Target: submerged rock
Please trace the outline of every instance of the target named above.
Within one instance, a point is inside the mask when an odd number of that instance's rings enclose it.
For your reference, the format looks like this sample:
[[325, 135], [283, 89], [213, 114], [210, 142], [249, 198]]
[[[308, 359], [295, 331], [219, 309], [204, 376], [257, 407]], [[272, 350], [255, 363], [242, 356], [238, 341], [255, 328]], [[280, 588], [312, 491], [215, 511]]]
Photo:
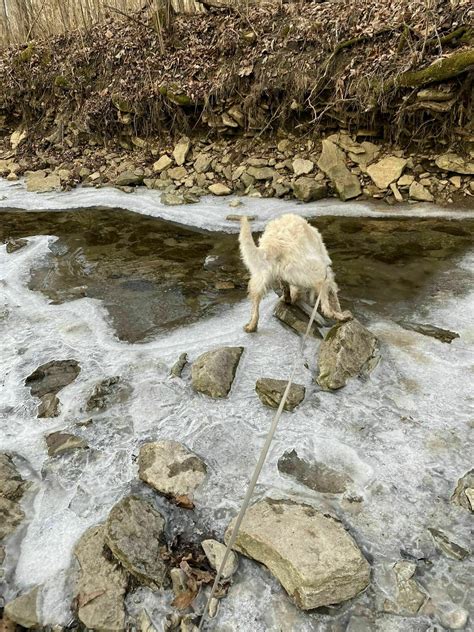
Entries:
[[[309, 317], [299, 306], [286, 303], [284, 301], [280, 300], [277, 304], [274, 311], [274, 316], [297, 333], [304, 334], [306, 331], [309, 320]], [[314, 338], [322, 339], [322, 335], [316, 323], [313, 322], [309, 335]]]
[[319, 368], [319, 374], [316, 381], [324, 390], [336, 390], [346, 385], [348, 379], [369, 373], [377, 364], [380, 358], [377, 338], [357, 320], [353, 319], [349, 321], [338, 324], [331, 328], [320, 346], [318, 362]]
[[[278, 408], [282, 398], [288, 382], [287, 380], [280, 380], [269, 378], [258, 378], [255, 389], [262, 403], [272, 408]], [[305, 396], [305, 387], [298, 384], [292, 384], [289, 390], [288, 396], [284, 406], [284, 410], [291, 411], [302, 402]]]
[[396, 579], [397, 594], [395, 600], [385, 600], [384, 605], [384, 611], [389, 613], [408, 616], [417, 614], [426, 601], [428, 597], [425, 592], [421, 590], [417, 581], [413, 579], [416, 569], [416, 563], [405, 560], [400, 560], [393, 567]]
[[119, 562], [133, 575], [142, 582], [154, 588], [162, 588], [166, 580], [167, 568], [160, 554], [160, 549], [165, 541], [164, 533], [165, 521], [161, 514], [148, 502], [136, 496], [131, 495], [126, 497], [114, 506], [110, 512], [105, 525], [105, 542]]
[[466, 558], [470, 555], [469, 551], [451, 540], [446, 534], [439, 530], [434, 528], [428, 528], [429, 531], [438, 549], [449, 558], [457, 560], [462, 560]]
[[37, 418], [51, 418], [59, 416], [60, 412], [60, 401], [56, 394], [52, 393], [47, 393], [41, 397], [40, 403], [37, 410]]
[[76, 545], [74, 552], [80, 566], [80, 574], [75, 590], [78, 607], [78, 618], [87, 628], [103, 632], [114, 631], [121, 631], [125, 629], [125, 619], [124, 596], [128, 581], [126, 571], [114, 561], [110, 561], [104, 550], [105, 538], [105, 526], [99, 525], [91, 528], [82, 536]]
[[348, 486], [352, 481], [351, 477], [330, 467], [323, 463], [317, 462], [309, 462], [299, 457], [295, 449], [283, 454], [278, 461], [278, 468], [281, 473], [288, 475], [307, 487], [318, 492], [336, 494], [345, 492]]
[[9, 239], [6, 243], [6, 253], [11, 254], [23, 248], [28, 245], [28, 240], [26, 239]]
[[97, 383], [87, 401], [85, 410], [87, 412], [96, 411], [100, 411], [105, 409], [112, 405], [126, 401], [130, 395], [131, 391], [131, 386], [122, 383], [120, 376], [111, 376], [113, 377], [106, 378]]
[[415, 331], [423, 335], [435, 338], [442, 342], [450, 344], [455, 339], [460, 337], [457, 333], [428, 324], [423, 324], [406, 321], [399, 321], [398, 324], [403, 328]]
[[80, 371], [80, 366], [76, 360], [55, 360], [42, 365], [26, 378], [25, 385], [30, 387], [30, 391], [33, 396], [42, 397], [48, 393], [57, 393], [67, 385], [74, 381]]
[[140, 479], [162, 494], [179, 500], [183, 497], [189, 498], [198, 486], [204, 481], [207, 471], [207, 467], [201, 459], [178, 442], [165, 440], [157, 442], [144, 444], [140, 450], [138, 459], [139, 475]]
[[[284, 500], [265, 499], [253, 505], [247, 512], [243, 520], [234, 548], [245, 555], [262, 563], [272, 572], [299, 607], [306, 610], [339, 603], [355, 596], [366, 588], [370, 581], [370, 566], [353, 539], [338, 521], [317, 511], [313, 507]], [[226, 542], [230, 536], [234, 520], [226, 532]]]
[[214, 398], [222, 398], [227, 396], [231, 388], [244, 347], [223, 347], [215, 350], [206, 352], [199, 356], [192, 364], [192, 385], [195, 391], [201, 392]]
[[397, 181], [400, 177], [407, 163], [407, 159], [400, 158], [393, 156], [388, 156], [375, 163], [371, 164], [367, 169], [367, 173], [378, 188], [384, 190], [393, 182]]
[[315, 181], [313, 178], [305, 177], [299, 177], [293, 184], [293, 192], [295, 197], [300, 201], [307, 202], [318, 200], [327, 196], [327, 186], [323, 183]]
[[362, 192], [359, 180], [356, 175], [351, 173], [346, 165], [344, 152], [334, 143], [330, 140], [326, 139], [322, 141], [322, 152], [318, 162], [319, 167], [331, 180], [341, 200], [344, 201], [359, 196]]
[[8, 618], [11, 621], [27, 629], [39, 626], [39, 619], [37, 606], [39, 587], [36, 587], [28, 592], [19, 596], [5, 605], [4, 613]]
[[88, 447], [87, 443], [81, 438], [69, 433], [57, 432], [53, 432], [46, 437], [46, 442], [48, 453], [50, 457], [59, 455], [75, 449], [83, 449]]
[[172, 367], [170, 371], [170, 375], [173, 377], [181, 377], [182, 372], [184, 368], [188, 362], [188, 358], [187, 353], [181, 353], [178, 359]]
[[451, 498], [452, 502], [474, 513], [474, 469], [471, 469], [461, 478], [459, 480]]
[[[201, 545], [208, 560], [211, 567], [217, 571], [218, 571], [223, 561], [226, 550], [226, 546], [218, 541], [212, 539], [202, 540]], [[236, 571], [238, 567], [238, 556], [232, 551], [230, 551], [221, 576], [224, 580], [230, 578]]]

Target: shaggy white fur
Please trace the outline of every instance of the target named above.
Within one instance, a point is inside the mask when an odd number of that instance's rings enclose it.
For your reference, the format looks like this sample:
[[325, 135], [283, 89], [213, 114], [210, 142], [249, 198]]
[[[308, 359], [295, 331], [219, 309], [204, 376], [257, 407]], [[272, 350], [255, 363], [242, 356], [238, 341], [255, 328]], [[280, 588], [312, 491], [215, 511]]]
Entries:
[[242, 217], [239, 237], [241, 256], [251, 275], [249, 283], [249, 295], [252, 302], [252, 310], [250, 322], [243, 328], [249, 333], [257, 330], [260, 301], [270, 288], [278, 282], [284, 286], [284, 301], [297, 302], [301, 291], [309, 292], [312, 303], [321, 290], [321, 311], [327, 317], [342, 321], [352, 317], [350, 311], [341, 311], [337, 294], [338, 290], [331, 267], [332, 263], [319, 232], [304, 219], [294, 214], [286, 214], [269, 222], [257, 245], [253, 239], [248, 218]]

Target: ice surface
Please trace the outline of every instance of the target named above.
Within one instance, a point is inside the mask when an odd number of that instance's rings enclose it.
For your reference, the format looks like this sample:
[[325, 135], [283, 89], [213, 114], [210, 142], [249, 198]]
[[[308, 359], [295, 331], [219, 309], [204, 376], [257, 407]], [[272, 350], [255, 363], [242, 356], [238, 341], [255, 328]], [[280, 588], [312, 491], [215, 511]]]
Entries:
[[12, 208], [28, 210], [61, 210], [94, 207], [122, 208], [138, 213], [206, 230], [219, 230], [227, 232], [238, 232], [238, 223], [226, 220], [228, 214], [249, 214], [257, 218], [253, 223], [255, 230], [260, 230], [269, 219], [285, 212], [297, 213], [309, 218], [324, 215], [338, 215], [360, 217], [445, 217], [449, 218], [474, 217], [474, 211], [449, 209], [432, 204], [388, 206], [384, 203], [344, 202], [334, 199], [330, 199], [308, 203], [290, 202], [278, 199], [240, 198], [244, 205], [237, 208], [229, 208], [229, 203], [234, 197], [219, 198], [214, 196], [203, 197], [198, 204], [171, 206], [161, 205], [160, 198], [161, 192], [139, 187], [131, 194], [112, 187], [97, 188], [89, 187], [80, 187], [68, 192], [57, 192], [41, 193], [27, 192], [23, 181], [9, 182], [3, 179], [0, 183], [0, 208]]
[[[10, 255], [0, 245], [0, 448], [18, 453], [32, 465], [34, 483], [24, 536], [14, 556], [19, 559], [5, 595], [7, 599], [37, 583], [44, 584], [43, 623], [68, 623], [71, 591], [68, 575], [74, 543], [89, 526], [104, 520], [113, 504], [138, 483], [135, 457], [143, 440], [176, 439], [201, 455], [209, 466], [209, 478], [196, 495], [196, 511], [206, 528], [222, 539], [224, 529], [237, 511], [273, 413], [255, 395], [255, 381], [261, 376], [286, 379], [299, 339], [270, 316], [276, 298], [270, 295], [263, 303], [260, 333], [250, 336], [241, 330], [250, 309], [246, 301], [214, 317], [134, 345], [118, 341], [99, 301], [87, 298], [52, 306], [43, 295], [27, 289], [29, 271], [46, 255], [53, 236], [30, 237], [28, 246]], [[293, 413], [284, 413], [255, 495], [280, 497], [296, 496], [341, 518], [373, 564], [375, 587], [359, 601], [380, 605], [388, 588], [384, 580], [387, 569], [403, 555], [421, 560], [418, 579], [439, 607], [453, 603], [467, 608], [471, 566], [469, 560], [457, 562], [436, 556], [426, 527], [441, 528], [463, 546], [468, 546], [470, 514], [448, 502], [458, 478], [472, 466], [468, 430], [473, 417], [472, 376], [474, 257], [471, 252], [455, 263], [449, 276], [431, 279], [432, 289], [418, 305], [412, 319], [458, 331], [461, 336], [449, 345], [397, 326], [391, 319], [374, 317], [366, 323], [381, 340], [383, 360], [367, 381], [353, 381], [338, 393], [322, 393], [313, 381], [317, 341], [310, 341], [300, 363], [294, 380], [307, 386], [306, 401]], [[219, 614], [222, 631], [326, 631], [328, 616], [298, 612], [266, 571], [247, 561]], [[71, 193], [34, 196], [8, 186], [8, 207], [61, 208], [99, 204], [137, 206], [134, 210], [196, 225], [199, 216], [201, 227], [222, 227], [228, 210], [225, 202], [212, 199], [186, 209], [160, 207], [150, 191], [130, 196], [114, 190], [78, 190]], [[229, 399], [215, 401], [191, 391], [188, 373], [181, 379], [169, 379], [168, 369], [184, 350], [191, 361], [204, 351], [223, 345], [243, 345], [245, 349]], [[277, 471], [278, 457], [293, 448], [304, 458], [316, 458], [347, 471], [355, 482], [345, 496], [318, 495]], [[25, 377], [45, 361], [75, 357], [82, 367], [78, 378], [59, 393], [62, 406], [58, 419], [36, 419], [37, 402], [24, 385]], [[97, 381], [118, 374], [134, 388], [130, 399], [93, 415], [84, 412], [85, 403]], [[86, 440], [91, 448], [48, 461], [43, 435], [58, 429], [73, 432]], [[389, 617], [383, 630], [425, 630], [426, 618], [403, 626], [403, 619]], [[283, 202], [246, 200], [245, 210], [256, 211], [261, 219]], [[314, 206], [314, 212], [337, 212], [338, 203]], [[350, 603], [341, 609], [340, 617], [349, 617]], [[423, 558], [434, 555], [432, 564], [423, 564]]]

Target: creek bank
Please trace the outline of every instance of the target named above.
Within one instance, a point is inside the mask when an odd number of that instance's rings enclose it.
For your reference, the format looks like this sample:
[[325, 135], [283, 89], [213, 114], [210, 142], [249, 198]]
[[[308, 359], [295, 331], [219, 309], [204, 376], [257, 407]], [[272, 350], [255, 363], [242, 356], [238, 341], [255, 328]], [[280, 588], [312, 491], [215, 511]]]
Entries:
[[406, 202], [425, 201], [449, 204], [474, 196], [471, 162], [457, 154], [436, 155], [407, 153], [397, 148], [362, 141], [343, 130], [321, 139], [303, 141], [296, 136], [290, 136], [284, 141], [261, 140], [252, 143], [244, 138], [228, 140], [223, 138], [213, 142], [187, 137], [165, 147], [149, 142], [146, 147], [132, 152], [118, 148], [114, 150], [92, 147], [84, 148], [81, 156], [73, 160], [62, 160], [52, 156], [46, 167], [36, 171], [33, 157], [13, 156], [11, 151], [5, 153], [10, 158], [0, 158], [0, 175], [8, 178], [25, 176], [27, 190], [42, 193], [80, 186], [89, 187], [113, 186], [131, 194], [140, 185], [161, 193], [161, 202], [166, 205], [194, 204], [203, 195], [227, 196], [231, 194], [242, 196], [290, 199], [307, 202], [335, 196], [343, 200], [381, 198], [391, 205]]

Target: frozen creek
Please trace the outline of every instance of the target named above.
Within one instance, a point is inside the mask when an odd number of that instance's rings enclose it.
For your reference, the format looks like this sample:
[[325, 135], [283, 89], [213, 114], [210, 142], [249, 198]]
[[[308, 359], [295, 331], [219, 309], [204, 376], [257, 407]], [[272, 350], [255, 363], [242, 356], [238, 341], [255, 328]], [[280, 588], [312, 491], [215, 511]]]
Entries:
[[[0, 243], [8, 237], [29, 237], [28, 246], [10, 255], [0, 244], [0, 450], [16, 452], [22, 475], [34, 483], [22, 502], [27, 518], [6, 545], [5, 578], [0, 590], [6, 601], [37, 584], [43, 584], [42, 624], [67, 624], [71, 618], [71, 548], [87, 528], [104, 520], [112, 506], [129, 491], [143, 493], [168, 514], [178, 530], [191, 531], [195, 528], [185, 511], [172, 509], [138, 482], [135, 458], [142, 442], [164, 438], [179, 440], [205, 460], [210, 475], [195, 496], [199, 538], [212, 534], [221, 539], [228, 522], [236, 514], [272, 415], [254, 393], [258, 377], [286, 378], [299, 340], [271, 316], [276, 297], [270, 294], [264, 302], [259, 333], [250, 337], [241, 330], [249, 311], [243, 287], [245, 279], [236, 257], [235, 236], [221, 234], [238, 228], [224, 218], [235, 211], [258, 215], [257, 229], [272, 215], [295, 210], [315, 217], [333, 259], [343, 301], [381, 340], [383, 360], [368, 381], [354, 381], [337, 393], [323, 393], [313, 381], [317, 342], [309, 344], [295, 380], [308, 388], [304, 403], [292, 413], [284, 413], [255, 497], [298, 498], [340, 518], [373, 566], [372, 584], [362, 596], [331, 610], [300, 613], [265, 569], [244, 559], [227, 598], [222, 601], [214, 628], [220, 632], [409, 631], [435, 630], [439, 616], [455, 606], [469, 609], [470, 559], [455, 561], [436, 551], [428, 527], [437, 528], [468, 549], [471, 514], [449, 501], [458, 479], [472, 467], [472, 383], [474, 282], [473, 213], [419, 207], [397, 212], [362, 205], [344, 206], [337, 202], [296, 206], [273, 200], [247, 200], [242, 210], [229, 209], [227, 200], [212, 199], [187, 207], [161, 207], [145, 194], [80, 190], [65, 194], [31, 195], [20, 187], [0, 183]], [[188, 372], [180, 379], [169, 379], [169, 368], [184, 350], [191, 361], [202, 352], [223, 345], [246, 347], [229, 399], [217, 401], [192, 392]], [[44, 420], [36, 418], [37, 402], [24, 385], [25, 377], [46, 361], [75, 358], [82, 368], [76, 380], [60, 392], [61, 416]], [[347, 494], [318, 494], [278, 472], [277, 463], [283, 452], [294, 449], [304, 459], [321, 461], [348, 473], [354, 483]], [[432, 599], [432, 613], [409, 618], [382, 613], [383, 601], [394, 594], [389, 570], [401, 557], [418, 562], [416, 579]], [[98, 380], [119, 374], [133, 388], [130, 398], [92, 416], [93, 422], [85, 426], [84, 403]], [[157, 624], [168, 610], [171, 594], [158, 595], [140, 587], [126, 597], [131, 618], [145, 608]], [[91, 449], [48, 460], [44, 434], [63, 429], [84, 438]], [[398, 325], [404, 319], [456, 331], [459, 335], [450, 345]], [[155, 238], [163, 245], [162, 230], [170, 230], [166, 244], [171, 253], [189, 240], [191, 253], [168, 264], [166, 250], [159, 250], [160, 264], [154, 267], [153, 221], [157, 225]], [[225, 275], [237, 281], [229, 296], [215, 290], [212, 263], [223, 258]], [[195, 233], [150, 219], [151, 215], [206, 231]], [[376, 612], [374, 628], [356, 627], [370, 612]], [[75, 298], [69, 290], [78, 285], [92, 288], [85, 297]], [[150, 300], [159, 312], [146, 310]], [[188, 277], [178, 276], [183, 265]]]

